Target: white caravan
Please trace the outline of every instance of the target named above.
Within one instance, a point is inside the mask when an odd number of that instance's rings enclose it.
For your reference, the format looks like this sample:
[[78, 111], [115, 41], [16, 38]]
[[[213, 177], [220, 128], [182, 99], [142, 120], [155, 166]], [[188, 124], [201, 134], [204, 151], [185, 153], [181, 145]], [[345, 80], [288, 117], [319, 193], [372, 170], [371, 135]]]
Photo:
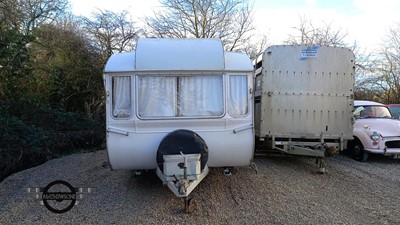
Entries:
[[255, 130], [257, 148], [275, 149], [289, 154], [311, 156], [315, 157], [319, 160], [320, 172], [325, 172], [324, 157], [329, 153], [345, 149], [346, 141], [353, 138], [353, 120], [352, 116], [354, 97], [353, 93], [355, 60], [353, 52], [349, 49], [340, 47], [296, 45], [269, 46], [255, 62]]
[[116, 54], [112, 55], [106, 64], [104, 74], [106, 97], [106, 114], [107, 146], [109, 161], [112, 170], [155, 170], [160, 179], [171, 189], [176, 196], [185, 198], [185, 209], [190, 202], [188, 196], [207, 174], [210, 167], [233, 167], [250, 165], [253, 157], [254, 143], [252, 91], [253, 85], [253, 67], [249, 58], [244, 54], [224, 51], [220, 39], [150, 39], [138, 39], [136, 51]]

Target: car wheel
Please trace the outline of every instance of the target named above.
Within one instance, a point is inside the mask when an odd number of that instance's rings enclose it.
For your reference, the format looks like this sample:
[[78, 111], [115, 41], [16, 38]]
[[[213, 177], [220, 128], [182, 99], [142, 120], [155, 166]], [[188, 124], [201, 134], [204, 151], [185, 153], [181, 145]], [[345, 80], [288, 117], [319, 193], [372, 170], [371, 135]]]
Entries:
[[366, 162], [368, 158], [369, 155], [368, 152], [365, 151], [363, 146], [361, 142], [357, 141], [353, 143], [352, 150], [352, 155], [353, 159], [358, 160], [356, 161]]

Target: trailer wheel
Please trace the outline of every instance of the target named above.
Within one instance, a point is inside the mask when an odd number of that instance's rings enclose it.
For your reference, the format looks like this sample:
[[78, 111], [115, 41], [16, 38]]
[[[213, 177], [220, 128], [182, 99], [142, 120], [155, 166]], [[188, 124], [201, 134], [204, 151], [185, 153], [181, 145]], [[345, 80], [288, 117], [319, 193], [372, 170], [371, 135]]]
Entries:
[[200, 160], [201, 164], [201, 171], [203, 171], [208, 160], [208, 147], [203, 139], [196, 133], [192, 131], [188, 130], [180, 129], [181, 130], [176, 130], [170, 133], [164, 137], [159, 146], [157, 152], [157, 163], [159, 168], [163, 173], [163, 162], [164, 164], [163, 155], [180, 155], [180, 151], [184, 154], [201, 154]]
[[369, 154], [369, 153], [365, 151], [363, 146], [361, 142], [357, 140], [353, 142], [351, 148], [351, 152], [352, 158], [358, 161], [362, 162], [366, 162], [368, 158]]

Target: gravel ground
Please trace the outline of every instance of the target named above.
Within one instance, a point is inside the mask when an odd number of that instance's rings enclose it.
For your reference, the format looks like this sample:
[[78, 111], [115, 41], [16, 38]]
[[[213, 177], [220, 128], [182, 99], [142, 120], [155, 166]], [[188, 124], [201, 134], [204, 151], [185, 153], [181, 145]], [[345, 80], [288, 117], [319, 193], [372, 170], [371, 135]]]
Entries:
[[[234, 176], [224, 176], [221, 169], [213, 168], [208, 175], [191, 194], [197, 205], [196, 210], [191, 214], [184, 214], [183, 209], [183, 201], [175, 196], [158, 178], [152, 171], [133, 178], [130, 171], [111, 171], [107, 164], [106, 150], [74, 155], [52, 160], [40, 166], [26, 170], [10, 176], [0, 183], [0, 224], [286, 224], [400, 224], [400, 161], [377, 156], [371, 157], [368, 163], [360, 163], [340, 154], [327, 160], [327, 174], [318, 174], [315, 159], [272, 155], [255, 157], [254, 161], [257, 165], [259, 171], [258, 175], [251, 167], [240, 168]], [[75, 187], [94, 187], [94, 192], [86, 195], [82, 201], [68, 212], [61, 214], [52, 213], [39, 203], [32, 193], [27, 193], [26, 188], [44, 187], [53, 181], [59, 179], [67, 181]]]

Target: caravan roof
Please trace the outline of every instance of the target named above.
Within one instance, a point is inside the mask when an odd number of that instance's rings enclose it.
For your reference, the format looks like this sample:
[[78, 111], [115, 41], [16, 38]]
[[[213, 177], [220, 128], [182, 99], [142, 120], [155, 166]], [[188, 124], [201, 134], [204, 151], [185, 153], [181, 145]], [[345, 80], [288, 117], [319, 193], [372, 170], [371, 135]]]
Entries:
[[120, 53], [112, 55], [106, 65], [105, 72], [149, 71], [220, 71], [224, 70], [233, 71], [252, 71], [253, 68], [251, 62], [244, 53], [228, 52], [224, 52], [221, 39], [163, 39], [150, 38], [146, 39], [139, 39], [137, 44], [136, 51]]

